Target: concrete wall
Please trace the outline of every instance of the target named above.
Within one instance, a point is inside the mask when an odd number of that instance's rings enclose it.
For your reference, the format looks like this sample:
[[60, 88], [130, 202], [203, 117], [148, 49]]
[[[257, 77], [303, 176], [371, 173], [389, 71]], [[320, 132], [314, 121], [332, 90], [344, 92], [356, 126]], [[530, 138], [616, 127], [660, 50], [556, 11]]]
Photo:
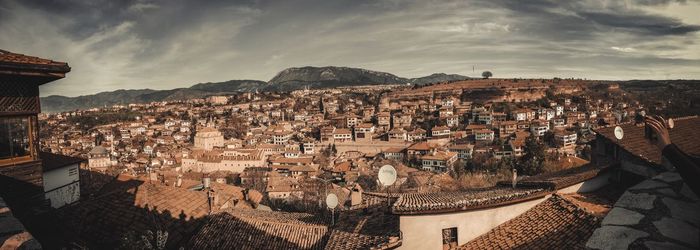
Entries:
[[425, 215], [404, 215], [400, 216], [400, 229], [403, 235], [402, 245], [399, 249], [442, 249], [442, 229], [454, 227], [458, 228], [458, 245], [464, 244], [473, 239], [489, 231], [495, 227], [521, 214], [547, 199], [549, 195], [542, 198], [510, 205], [486, 209], [452, 213]]

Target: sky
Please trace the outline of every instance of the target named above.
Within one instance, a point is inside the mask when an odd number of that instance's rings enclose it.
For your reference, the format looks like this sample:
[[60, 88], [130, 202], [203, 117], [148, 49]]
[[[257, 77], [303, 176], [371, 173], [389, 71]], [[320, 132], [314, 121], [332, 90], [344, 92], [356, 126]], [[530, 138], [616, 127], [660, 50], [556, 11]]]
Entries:
[[169, 89], [190, 86], [197, 83], [243, 79], [268, 80], [284, 68], [307, 66], [347, 66], [387, 72], [403, 77], [419, 77], [439, 72], [478, 76], [485, 70], [493, 72], [494, 77], [550, 78], [554, 77], [616, 80], [635, 79], [700, 79], [700, 0], [527, 0], [465, 0], [461, 1], [397, 0], [366, 0], [194, 1], [176, 0], [160, 1], [93, 0], [0, 0], [0, 49], [67, 62], [73, 68], [66, 78], [41, 86], [41, 96], [56, 95], [75, 96], [119, 89]]

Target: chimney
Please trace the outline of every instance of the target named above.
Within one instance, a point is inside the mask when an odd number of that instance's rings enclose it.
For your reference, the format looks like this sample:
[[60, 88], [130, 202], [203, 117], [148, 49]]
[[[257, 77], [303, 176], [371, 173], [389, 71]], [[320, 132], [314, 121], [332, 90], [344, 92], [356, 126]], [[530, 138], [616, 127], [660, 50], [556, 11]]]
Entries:
[[209, 177], [205, 177], [204, 179], [203, 177], [203, 188], [205, 189], [209, 189], [211, 185], [211, 179]]
[[516, 188], [517, 182], [517, 169], [513, 168], [512, 173], [512, 187], [515, 188]]
[[248, 201], [249, 201], [249, 196], [248, 198], [249, 190], [250, 189], [245, 188], [247, 189], [243, 189], [242, 192], [243, 196], [243, 200]]
[[213, 190], [207, 190], [208, 205], [209, 211], [209, 215], [211, 215], [213, 210], [213, 208], [215, 205], [213, 204], [215, 199], [215, 194]]
[[182, 185], [182, 175], [180, 174], [177, 176], [176, 187], [181, 187]]

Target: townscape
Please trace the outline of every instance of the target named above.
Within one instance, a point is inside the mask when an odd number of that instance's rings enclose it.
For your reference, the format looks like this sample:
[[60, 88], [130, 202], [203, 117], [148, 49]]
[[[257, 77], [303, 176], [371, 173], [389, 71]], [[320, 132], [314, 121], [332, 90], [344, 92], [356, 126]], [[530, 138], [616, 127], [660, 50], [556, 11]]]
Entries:
[[[46, 169], [64, 169], [74, 177], [67, 181], [46, 174], [43, 183], [68, 182], [44, 194], [55, 209], [31, 215], [51, 221], [69, 219], [65, 233], [32, 219], [28, 224], [45, 244], [90, 247], [157, 245], [162, 247], [231, 248], [240, 243], [247, 248], [419, 248], [431, 246], [420, 242], [415, 223], [423, 223], [420, 214], [447, 214], [431, 223], [447, 220], [457, 212], [459, 227], [435, 230], [437, 240], [445, 247], [481, 248], [529, 246], [599, 246], [596, 240], [585, 242], [627, 186], [659, 171], [620, 168], [627, 158], [606, 149], [608, 143], [623, 145], [619, 139], [610, 141], [611, 128], [638, 124], [649, 109], [616, 82], [573, 79], [491, 79], [492, 72], [484, 72], [482, 79], [414, 85], [373, 85], [320, 89], [304, 89], [287, 92], [245, 92], [176, 101], [141, 103], [41, 114], [37, 116], [40, 155]], [[559, 231], [561, 226], [576, 227], [580, 234], [560, 234], [555, 242], [535, 238], [519, 242], [480, 241], [482, 237], [494, 237], [490, 227], [520, 227], [518, 219], [540, 210], [568, 219], [549, 225], [525, 223], [529, 230]], [[483, 228], [460, 235], [462, 225], [469, 228], [484, 207], [511, 214]], [[700, 119], [694, 116], [675, 119], [687, 130], [675, 129], [682, 134], [697, 126]], [[381, 183], [380, 168], [389, 165], [397, 181]], [[673, 113], [672, 107], [656, 106], [654, 113]], [[6, 60], [17, 60], [25, 56], [4, 51]], [[322, 202], [332, 194], [335, 204]], [[271, 242], [245, 240], [268, 238]]]
[[[466, 188], [485, 187], [510, 178], [512, 168], [524, 175], [534, 175], [587, 164], [591, 157], [589, 142], [595, 138], [591, 129], [635, 120], [645, 109], [639, 102], [625, 99], [617, 84], [579, 80], [486, 79], [433, 85], [415, 88], [403, 86], [365, 86], [334, 89], [300, 90], [289, 93], [250, 93], [168, 102], [122, 105], [41, 115], [39, 120], [42, 128], [41, 150], [66, 155], [87, 158], [86, 170], [115, 175], [143, 176], [169, 184], [185, 180], [199, 183], [206, 177], [221, 183], [259, 191], [275, 209], [289, 208], [295, 211], [304, 211], [318, 200], [329, 184], [338, 192], [349, 192], [358, 183], [365, 192], [380, 192], [376, 183], [378, 167], [389, 164], [398, 168], [402, 181], [391, 187], [399, 191], [453, 191]], [[493, 86], [504, 91], [502, 95], [476, 102], [468, 97]], [[608, 100], [588, 96], [587, 88], [601, 88], [608, 92]], [[524, 155], [532, 155], [530, 162], [522, 160]]]
[[[344, 249], [700, 249], [700, 87], [697, 46], [700, 3], [692, 1], [380, 1], [64, 1], [0, 1], [0, 250], [11, 249]], [[400, 76], [378, 70], [396, 71]]]

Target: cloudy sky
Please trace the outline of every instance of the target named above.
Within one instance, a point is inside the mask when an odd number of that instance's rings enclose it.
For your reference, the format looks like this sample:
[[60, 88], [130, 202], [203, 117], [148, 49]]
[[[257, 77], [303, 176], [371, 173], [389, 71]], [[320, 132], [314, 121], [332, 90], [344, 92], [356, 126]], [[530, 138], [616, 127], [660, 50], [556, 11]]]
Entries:
[[549, 1], [545, 0], [403, 1], [325, 0], [303, 1], [285, 0], [215, 1], [37, 0], [0, 0], [0, 49], [68, 62], [72, 69], [67, 78], [41, 87], [42, 96], [55, 94], [73, 96], [112, 90], [141, 88], [164, 89], [189, 86], [196, 83], [243, 79], [268, 80], [284, 68], [299, 66], [349, 66], [389, 72], [404, 77], [418, 77], [436, 72], [455, 73], [477, 77], [484, 70], [491, 70], [495, 77], [570, 77], [600, 79], [655, 79], [700, 78], [700, 6], [700, 0], [577, 0]]

